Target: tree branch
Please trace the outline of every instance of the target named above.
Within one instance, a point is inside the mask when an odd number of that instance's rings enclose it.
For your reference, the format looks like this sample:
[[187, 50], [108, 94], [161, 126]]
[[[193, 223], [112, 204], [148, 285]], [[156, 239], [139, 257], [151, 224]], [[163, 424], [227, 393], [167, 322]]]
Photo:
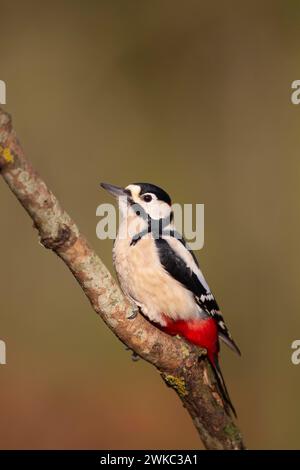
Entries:
[[132, 313], [132, 307], [124, 297], [115, 281], [101, 260], [91, 248], [70, 216], [64, 211], [56, 198], [25, 157], [12, 125], [10, 116], [0, 109], [0, 171], [3, 178], [34, 222], [34, 226], [38, 230], [41, 242], [47, 248], [55, 252], [65, 263], [77, 280], [90, 302], [93, 309], [105, 322], [121, 341], [138, 355], [156, 367], [167, 385], [174, 389], [192, 418], [206, 449], [240, 449], [244, 448], [240, 432], [230, 416], [226, 414], [209, 364], [206, 358], [206, 351], [195, 347], [181, 339], [167, 335], [151, 324], [140, 313], [134, 320], [126, 318]]

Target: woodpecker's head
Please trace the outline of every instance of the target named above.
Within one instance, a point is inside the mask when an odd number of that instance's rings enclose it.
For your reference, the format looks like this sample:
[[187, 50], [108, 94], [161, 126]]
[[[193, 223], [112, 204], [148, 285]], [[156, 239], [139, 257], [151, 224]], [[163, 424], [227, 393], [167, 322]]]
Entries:
[[[124, 188], [105, 183], [101, 183], [102, 187], [115, 197], [117, 198], [120, 209], [124, 216], [133, 215], [142, 216], [146, 214], [155, 220], [168, 218], [172, 219], [171, 213], [172, 215], [171, 201], [170, 197], [164, 190], [157, 186], [149, 183], [137, 183], [131, 184]], [[138, 209], [142, 209], [140, 214]]]

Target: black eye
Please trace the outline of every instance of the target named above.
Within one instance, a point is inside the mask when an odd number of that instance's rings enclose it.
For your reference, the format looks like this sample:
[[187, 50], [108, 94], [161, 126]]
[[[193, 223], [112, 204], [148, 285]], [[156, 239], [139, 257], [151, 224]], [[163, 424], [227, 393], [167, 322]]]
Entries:
[[147, 202], [147, 203], [152, 201], [152, 196], [150, 195], [145, 195], [143, 198], [144, 201]]

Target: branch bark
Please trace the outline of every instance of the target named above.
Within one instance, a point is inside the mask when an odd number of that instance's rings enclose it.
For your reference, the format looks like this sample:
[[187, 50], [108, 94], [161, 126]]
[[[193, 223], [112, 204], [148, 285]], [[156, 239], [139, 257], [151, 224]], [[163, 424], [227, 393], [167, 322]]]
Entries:
[[175, 390], [191, 417], [206, 449], [244, 449], [241, 433], [234, 421], [225, 412], [212, 371], [206, 357], [206, 351], [195, 347], [180, 338], [168, 336], [152, 325], [140, 313], [134, 320], [126, 318], [132, 313], [132, 307], [124, 297], [115, 281], [100, 259], [92, 249], [72, 219], [61, 206], [59, 202], [36, 172], [25, 156], [18, 140], [9, 115], [0, 108], [0, 171], [4, 180], [32, 219], [39, 234], [41, 243], [60, 257], [75, 277], [96, 312], [119, 339], [136, 354], [156, 367], [167, 385]]

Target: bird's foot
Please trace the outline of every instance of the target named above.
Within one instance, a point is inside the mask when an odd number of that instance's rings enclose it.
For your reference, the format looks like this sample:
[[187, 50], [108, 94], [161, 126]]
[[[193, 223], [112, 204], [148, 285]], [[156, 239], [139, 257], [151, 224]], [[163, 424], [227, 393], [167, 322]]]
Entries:
[[140, 358], [140, 357], [137, 353], [136, 354], [133, 350], [131, 358], [133, 362], [137, 362]]
[[126, 317], [126, 318], [131, 320], [135, 319], [140, 311], [139, 307], [135, 305], [133, 305], [132, 309]]
[[125, 348], [126, 351], [131, 351], [132, 355], [131, 358], [133, 362], [137, 362], [140, 358], [140, 357], [137, 353], [127, 346]]

